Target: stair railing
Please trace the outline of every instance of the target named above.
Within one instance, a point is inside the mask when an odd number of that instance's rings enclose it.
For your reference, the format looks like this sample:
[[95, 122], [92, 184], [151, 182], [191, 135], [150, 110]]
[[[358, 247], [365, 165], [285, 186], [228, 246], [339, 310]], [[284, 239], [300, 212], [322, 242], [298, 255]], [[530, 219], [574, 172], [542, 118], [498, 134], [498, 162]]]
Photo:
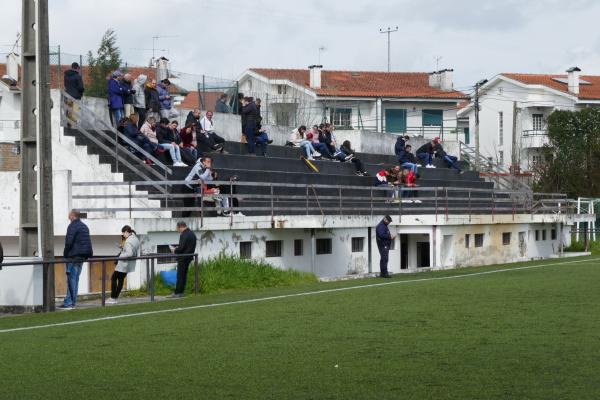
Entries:
[[[132, 172], [147, 181], [166, 181], [172, 170], [153, 155], [149, 153], [128, 137], [122, 134], [101, 118], [97, 116], [95, 112], [65, 92], [61, 90], [61, 126], [75, 129], [87, 139], [115, 158], [116, 166], [116, 172], [119, 172], [119, 164], [123, 165]], [[147, 164], [119, 143], [124, 143], [139, 153], [145, 158], [150, 160], [160, 171]], [[167, 187], [149, 183], [163, 193], [167, 193]], [[110, 147], [107, 143], [111, 143]]]

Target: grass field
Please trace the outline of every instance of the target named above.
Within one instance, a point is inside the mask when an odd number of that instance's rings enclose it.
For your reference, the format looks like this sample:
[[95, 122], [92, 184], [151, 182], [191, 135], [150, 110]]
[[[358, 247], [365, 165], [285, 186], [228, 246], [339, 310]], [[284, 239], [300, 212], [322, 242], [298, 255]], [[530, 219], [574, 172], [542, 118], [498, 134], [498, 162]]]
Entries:
[[[372, 279], [327, 283], [307, 283], [291, 288], [261, 289], [210, 295], [158, 303], [37, 315], [0, 318], [0, 399], [398, 399], [600, 399], [600, 257], [582, 259], [554, 260], [516, 265], [483, 267], [400, 276], [391, 280]], [[10, 332], [5, 329], [88, 320], [79, 324]], [[241, 301], [325, 290], [325, 292], [245, 303]], [[241, 303], [199, 308], [204, 305], [236, 301]], [[92, 320], [112, 316], [127, 316], [119, 319]], [[345, 290], [351, 287], [385, 284]]]

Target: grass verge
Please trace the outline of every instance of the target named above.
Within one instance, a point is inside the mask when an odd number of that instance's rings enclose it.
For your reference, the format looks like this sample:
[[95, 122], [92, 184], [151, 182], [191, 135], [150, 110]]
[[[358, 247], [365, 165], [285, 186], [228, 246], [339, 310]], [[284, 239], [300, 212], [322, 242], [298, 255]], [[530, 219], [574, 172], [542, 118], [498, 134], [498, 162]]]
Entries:
[[[242, 259], [224, 256], [220, 256], [201, 263], [199, 271], [200, 289], [200, 294], [208, 294], [221, 293], [236, 290], [288, 287], [309, 283], [314, 283], [318, 281], [317, 277], [313, 274], [291, 270], [284, 270], [275, 268], [268, 264], [259, 261]], [[161, 295], [168, 294], [173, 291], [173, 287], [164, 282], [160, 274], [157, 274], [155, 282], [155, 293]], [[190, 265], [186, 287], [186, 293], [190, 294], [194, 292], [195, 272], [196, 265]]]

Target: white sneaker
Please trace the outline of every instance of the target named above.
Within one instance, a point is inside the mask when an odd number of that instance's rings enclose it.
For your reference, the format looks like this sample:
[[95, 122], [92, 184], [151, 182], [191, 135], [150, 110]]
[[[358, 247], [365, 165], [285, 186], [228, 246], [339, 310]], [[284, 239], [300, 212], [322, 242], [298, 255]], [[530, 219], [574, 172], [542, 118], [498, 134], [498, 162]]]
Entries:
[[419, 204], [423, 202], [420, 200], [414, 200], [414, 203], [419, 203]]
[[235, 216], [243, 217], [246, 215], [242, 214], [244, 213], [238, 212], [233, 215]]
[[118, 304], [117, 299], [110, 298], [106, 300], [106, 304], [117, 304], [117, 302]]
[[311, 157], [306, 158], [310, 161], [314, 161], [314, 159], [311, 155]]
[[172, 165], [175, 167], [185, 167], [188, 165], [182, 162], [177, 162]]
[[320, 157], [322, 156], [321, 153], [320, 153], [316, 151], [314, 151], [312, 155], [314, 157]]

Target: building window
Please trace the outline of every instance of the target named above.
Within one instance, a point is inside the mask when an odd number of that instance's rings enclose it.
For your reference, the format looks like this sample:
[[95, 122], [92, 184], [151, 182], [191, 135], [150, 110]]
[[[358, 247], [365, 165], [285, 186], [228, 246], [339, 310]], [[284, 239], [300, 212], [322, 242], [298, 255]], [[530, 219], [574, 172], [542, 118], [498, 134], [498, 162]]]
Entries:
[[276, 110], [275, 112], [275, 116], [276, 124], [280, 126], [290, 126], [290, 115], [289, 111], [283, 110]]
[[470, 234], [465, 234], [465, 248], [469, 248], [470, 246]]
[[287, 87], [288, 86], [279, 84], [278, 86], [277, 84], [277, 90], [278, 94], [286, 94], [287, 92]]
[[542, 240], [545, 241], [547, 240], [547, 233], [546, 229], [543, 229], [542, 232]]
[[552, 228], [554, 229], [551, 229], [551, 240], [556, 240], [557, 238], [557, 232], [556, 228]]
[[503, 144], [504, 130], [504, 123], [503, 112], [499, 112], [498, 115], [498, 145], [502, 146]]
[[498, 150], [498, 160], [500, 165], [502, 166], [504, 163], [504, 151], [500, 150], [499, 152]]
[[239, 243], [240, 253], [240, 258], [243, 259], [248, 259], [252, 258], [252, 242], [241, 242]]
[[337, 128], [351, 128], [352, 108], [336, 108], [331, 110], [331, 123]]
[[364, 237], [353, 237], [352, 240], [352, 252], [363, 252], [364, 250]]
[[535, 240], [538, 241], [540, 240], [540, 231], [536, 229], [535, 232]]
[[391, 251], [395, 250], [396, 244], [396, 239], [395, 239], [391, 241], [390, 244], [389, 250]]
[[510, 245], [511, 239], [511, 232], [505, 232], [503, 233], [502, 234], [502, 241], [503, 245]]
[[428, 110], [424, 109], [422, 112], [422, 126], [443, 126], [443, 110]]
[[316, 239], [316, 254], [319, 255], [331, 254], [332, 252], [332, 239]]
[[484, 234], [480, 233], [482, 234], [475, 234], [474, 237], [474, 246], [477, 247], [483, 247], [484, 238]]
[[534, 131], [542, 131], [543, 129], [543, 114], [532, 114], [532, 127]]
[[385, 109], [385, 132], [392, 133], [405, 133], [407, 126], [407, 109]]
[[464, 138], [464, 143], [468, 145], [469, 143], [470, 145], [470, 132], [468, 127], [464, 127], [466, 128], [463, 128]]
[[302, 256], [303, 254], [303, 248], [304, 248], [302, 239], [298, 239], [294, 240], [294, 256]]
[[283, 241], [279, 240], [275, 240], [273, 241], [266, 241], [266, 257], [281, 257], [282, 253]]
[[[171, 245], [157, 245], [156, 253], [159, 254], [171, 254], [173, 253], [170, 248]], [[169, 264], [176, 263], [177, 259], [173, 257], [174, 258], [158, 258], [156, 262], [158, 264]], [[177, 245], [172, 245], [175, 246]]]

